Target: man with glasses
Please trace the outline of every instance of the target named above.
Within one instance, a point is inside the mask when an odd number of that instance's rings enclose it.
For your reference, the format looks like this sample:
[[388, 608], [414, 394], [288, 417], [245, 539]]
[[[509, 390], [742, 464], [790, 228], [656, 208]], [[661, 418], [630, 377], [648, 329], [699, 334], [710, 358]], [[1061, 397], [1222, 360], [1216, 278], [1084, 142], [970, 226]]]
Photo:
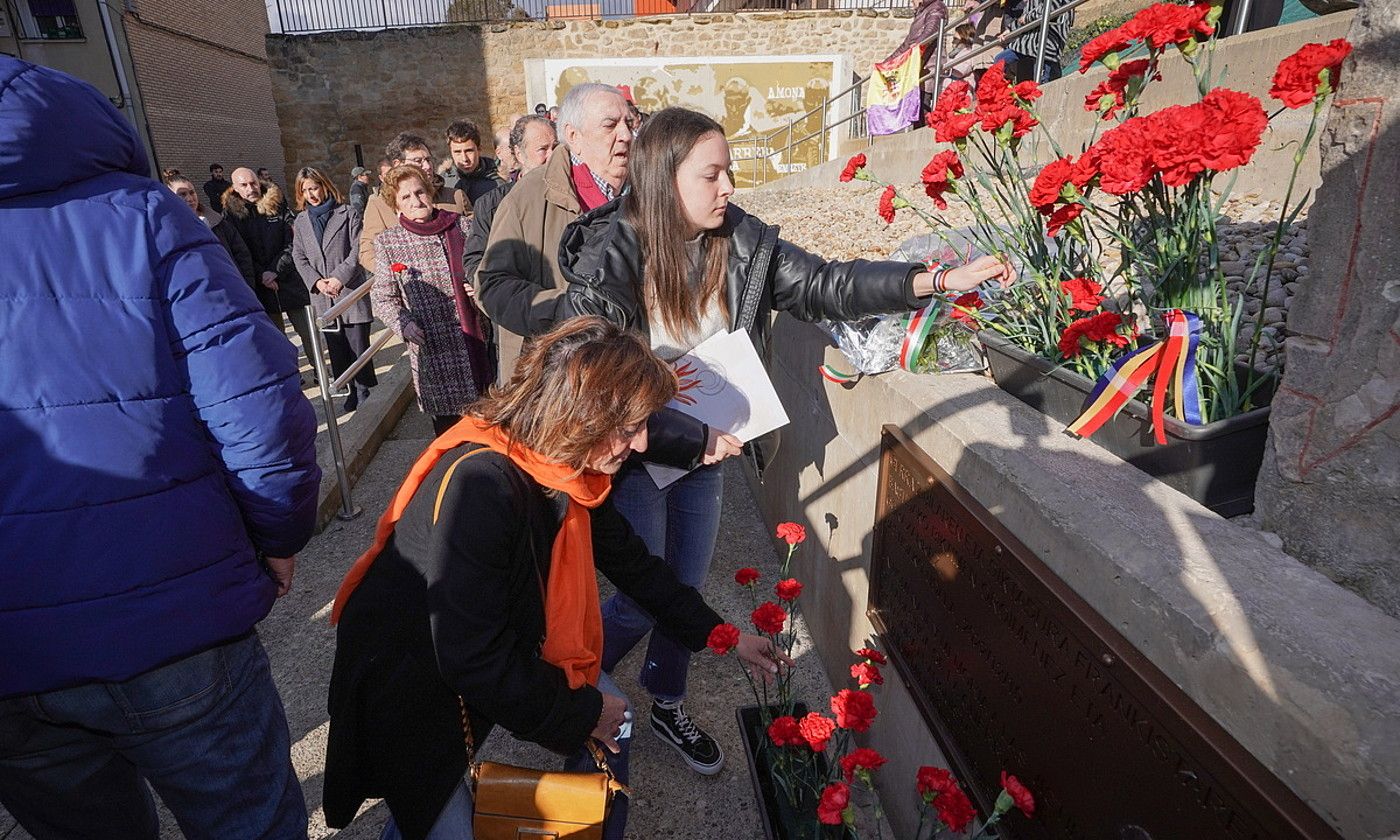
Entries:
[[[437, 208], [461, 214], [466, 212], [469, 205], [463, 191], [447, 189], [434, 171], [435, 159], [425, 139], [418, 135], [402, 131], [387, 145], [385, 155], [393, 167], [409, 165], [420, 167], [439, 188], [434, 203]], [[377, 192], [370, 196], [365, 208], [360, 243], [360, 262], [367, 272], [373, 273], [375, 266], [374, 239], [385, 229], [399, 226], [397, 213], [381, 194]]]

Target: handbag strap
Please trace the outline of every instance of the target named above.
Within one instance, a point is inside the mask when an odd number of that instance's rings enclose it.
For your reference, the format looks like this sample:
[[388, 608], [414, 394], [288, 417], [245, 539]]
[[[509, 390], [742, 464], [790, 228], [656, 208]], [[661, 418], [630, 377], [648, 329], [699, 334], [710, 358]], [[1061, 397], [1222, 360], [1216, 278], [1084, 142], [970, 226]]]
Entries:
[[[512, 492], [519, 507], [526, 512], [526, 538], [531, 560], [541, 592], [542, 600], [545, 593], [545, 585], [534, 548], [534, 533], [533, 512], [525, 492], [524, 482], [518, 467], [511, 463], [508, 473], [511, 478]], [[449, 466], [440, 483], [434, 503], [432, 522], [436, 526], [449, 482], [462, 461], [477, 454], [491, 450], [485, 446], [480, 446], [462, 455]], [[477, 765], [476, 754], [477, 750], [472, 731], [469, 712], [461, 695], [457, 695], [468, 766], [473, 768]], [[589, 737], [584, 744], [600, 770], [610, 782], [618, 783], [601, 749], [593, 738]]]

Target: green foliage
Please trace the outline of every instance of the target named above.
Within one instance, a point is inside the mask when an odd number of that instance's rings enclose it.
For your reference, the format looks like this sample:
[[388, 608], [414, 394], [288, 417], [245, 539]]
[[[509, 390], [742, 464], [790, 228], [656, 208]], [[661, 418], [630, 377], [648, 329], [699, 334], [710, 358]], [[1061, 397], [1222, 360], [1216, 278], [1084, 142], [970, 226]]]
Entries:
[[1137, 12], [1135, 10], [1118, 14], [1103, 15], [1081, 26], [1073, 28], [1068, 35], [1065, 48], [1066, 52], [1077, 51], [1086, 43], [1093, 38], [1125, 23]]

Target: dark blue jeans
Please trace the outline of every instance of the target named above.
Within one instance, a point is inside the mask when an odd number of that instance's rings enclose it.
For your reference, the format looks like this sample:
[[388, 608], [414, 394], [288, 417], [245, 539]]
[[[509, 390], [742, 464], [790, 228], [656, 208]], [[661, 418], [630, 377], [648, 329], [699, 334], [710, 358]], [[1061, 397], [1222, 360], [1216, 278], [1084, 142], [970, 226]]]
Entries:
[[302, 792], [290, 760], [290, 739], [283, 707], [272, 680], [266, 652], [255, 635], [199, 653], [121, 683], [97, 683], [0, 701], [0, 801], [29, 833], [39, 840], [118, 837], [133, 840], [159, 837], [156, 809], [145, 781], [155, 788], [189, 840], [239, 838], [306, 838], [307, 818]]
[[[614, 480], [612, 495], [617, 508], [646, 544], [651, 553], [664, 559], [681, 582], [698, 589], [703, 587], [713, 555], [722, 503], [723, 475], [720, 465], [698, 468], [664, 489], [657, 489], [647, 471], [631, 461]], [[602, 606], [605, 640], [602, 668], [609, 673], [640, 640], [651, 633], [640, 679], [640, 684], [659, 700], [677, 700], [685, 697], [690, 650], [661, 632], [651, 632], [655, 620], [630, 598], [617, 593]]]
[[[1019, 80], [1029, 80], [1034, 74], [1035, 56], [1022, 54], [1010, 49], [1005, 49], [995, 55], [993, 62], [1004, 62], [1008, 78], [1013, 84]], [[1036, 81], [1040, 84], [1045, 84], [1061, 77], [1062, 73], [1061, 63], [1047, 60], [1042, 63], [1040, 78]]]

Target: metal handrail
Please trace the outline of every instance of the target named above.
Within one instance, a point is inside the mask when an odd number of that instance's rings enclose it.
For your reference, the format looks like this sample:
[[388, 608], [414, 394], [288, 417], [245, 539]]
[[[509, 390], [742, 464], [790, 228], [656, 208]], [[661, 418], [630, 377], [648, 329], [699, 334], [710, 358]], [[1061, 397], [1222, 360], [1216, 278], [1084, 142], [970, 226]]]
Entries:
[[332, 306], [324, 313], [318, 317], [318, 321], [328, 324], [336, 319], [370, 292], [373, 286], [373, 279], [371, 278], [359, 287], [354, 289], [347, 295]]
[[[994, 50], [1003, 49], [1013, 40], [1033, 30], [1039, 30], [1034, 78], [1039, 79], [1043, 66], [1049, 21], [1070, 12], [1089, 0], [1075, 0], [1053, 9], [1053, 0], [1047, 0], [1043, 11], [1037, 20], [1000, 34], [990, 42], [970, 51], [949, 57], [942, 54], [947, 30], [970, 20], [972, 15], [1000, 4], [1002, 0], [985, 0], [966, 10], [953, 22], [941, 21], [938, 32], [914, 45], [920, 49], [937, 40], [938, 51], [931, 68], [920, 75], [918, 82], [920, 86], [930, 78], [936, 78], [936, 92], [940, 91], [945, 73], [951, 67]], [[789, 164], [793, 147], [818, 137], [824, 138], [831, 130], [866, 115], [869, 105], [864, 106], [835, 122], [827, 123], [827, 117], [832, 106], [840, 99], [868, 83], [871, 76], [858, 77], [855, 82], [830, 97], [820, 105], [791, 118], [786, 125], [760, 137], [744, 141], [753, 144], [756, 153], [759, 148], [769, 148], [779, 135], [785, 135], [786, 156]], [[819, 129], [794, 140], [793, 135], [796, 125], [821, 112], [822, 124]], [[754, 184], [768, 183], [768, 168], [760, 162], [771, 159], [776, 153], [768, 155], [754, 154]]]

